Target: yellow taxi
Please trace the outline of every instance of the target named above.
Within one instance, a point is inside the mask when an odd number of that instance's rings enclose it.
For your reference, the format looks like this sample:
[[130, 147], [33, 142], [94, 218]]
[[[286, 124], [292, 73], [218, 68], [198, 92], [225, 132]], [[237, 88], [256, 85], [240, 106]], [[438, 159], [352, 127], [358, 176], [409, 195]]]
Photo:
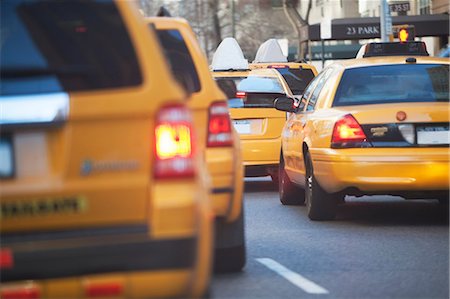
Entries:
[[2, 24], [0, 105], [2, 110], [0, 140], [0, 256], [0, 298], [98, 298], [201, 297], [208, 293], [213, 253], [213, 217], [208, 191], [207, 170], [198, 153], [195, 127], [185, 93], [172, 76], [155, 33], [149, 31], [138, 10], [131, 1], [18, 1], [1, 1]]
[[287, 83], [292, 92], [296, 96], [301, 96], [303, 93], [306, 87], [315, 76], [317, 76], [317, 70], [313, 65], [302, 62], [288, 62], [281, 49], [276, 39], [269, 39], [259, 47], [254, 60], [249, 66], [250, 69], [267, 68], [273, 68], [279, 71]]
[[449, 60], [426, 56], [426, 51], [414, 51], [424, 47], [419, 41], [406, 44], [375, 43], [366, 49], [364, 58], [335, 63], [324, 69], [308, 86], [298, 107], [288, 98], [279, 98], [276, 103], [276, 109], [292, 112], [282, 132], [282, 155], [280, 163], [280, 199], [283, 204], [300, 204], [306, 201], [308, 217], [313, 220], [333, 219], [336, 214], [336, 203], [346, 195], [356, 196], [382, 194], [398, 195], [407, 198], [435, 198], [448, 203], [450, 150], [449, 119]]
[[184, 84], [190, 95], [186, 103], [193, 113], [193, 119], [196, 127], [200, 128], [197, 132], [197, 146], [210, 173], [211, 187], [209, 191], [212, 204], [216, 216], [215, 253], [215, 269], [219, 271], [239, 271], [244, 267], [246, 260], [246, 253], [244, 229], [243, 192], [243, 169], [239, 138], [231, 123], [226, 97], [215, 83], [209, 71], [207, 60], [197, 41], [196, 37], [188, 22], [184, 19], [168, 17], [152, 17], [145, 20], [157, 33], [175, 76]]
[[[245, 176], [250, 177], [270, 175], [276, 184], [278, 180], [278, 166], [280, 154], [281, 137], [280, 133], [286, 120], [286, 113], [275, 110], [273, 104], [275, 99], [281, 96], [294, 97], [286, 82], [278, 71], [274, 69], [261, 69], [249, 70], [245, 60], [240, 49], [235, 49], [239, 45], [231, 39], [225, 39], [216, 51], [212, 64], [213, 76], [220, 86], [230, 86], [229, 101], [230, 111], [233, 124], [240, 136], [243, 162], [245, 167]], [[235, 61], [233, 66], [231, 61]]]

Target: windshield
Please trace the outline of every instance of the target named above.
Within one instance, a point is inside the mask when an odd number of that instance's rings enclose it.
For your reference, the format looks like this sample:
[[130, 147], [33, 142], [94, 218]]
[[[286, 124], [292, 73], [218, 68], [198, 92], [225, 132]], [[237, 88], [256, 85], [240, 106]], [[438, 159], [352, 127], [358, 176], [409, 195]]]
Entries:
[[1, 39], [0, 50], [1, 80], [0, 95], [6, 95], [27, 94], [112, 88], [137, 85], [141, 83], [141, 76], [136, 56], [128, 34], [121, 17], [114, 3], [108, 0], [86, 1], [62, 1], [56, 0], [42, 1], [2, 0], [1, 7]]
[[277, 68], [277, 69], [283, 77], [294, 95], [301, 95], [304, 91], [309, 82], [314, 78], [314, 74], [311, 69], [306, 69], [298, 68], [300, 69], [291, 68], [285, 67], [287, 68]]
[[449, 66], [437, 64], [402, 64], [400, 65], [391, 65], [364, 67], [346, 70], [343, 75], [336, 94], [333, 106], [358, 105], [385, 103], [418, 102], [449, 102]]

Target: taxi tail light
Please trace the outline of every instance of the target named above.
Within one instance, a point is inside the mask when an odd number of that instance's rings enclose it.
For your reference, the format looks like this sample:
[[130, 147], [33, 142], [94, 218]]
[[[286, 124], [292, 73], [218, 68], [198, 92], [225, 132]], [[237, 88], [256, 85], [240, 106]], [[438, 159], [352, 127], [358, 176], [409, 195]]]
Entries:
[[193, 126], [190, 112], [184, 105], [171, 105], [161, 108], [157, 115], [155, 129], [155, 158], [154, 173], [155, 178], [159, 179], [179, 177], [192, 177], [195, 175], [194, 142]]
[[90, 284], [85, 287], [85, 293], [86, 297], [94, 298], [107, 297], [115, 297], [119, 296], [123, 294], [123, 287], [122, 283], [118, 282], [107, 282], [103, 283], [94, 283]]
[[269, 65], [268, 68], [276, 68], [274, 69], [283, 68], [288, 68], [288, 66], [284, 65]]
[[218, 101], [213, 103], [212, 103], [209, 109], [208, 134], [207, 135], [207, 147], [217, 147], [232, 146], [233, 142], [232, 128], [230, 119], [228, 106], [225, 101]]
[[355, 118], [350, 114], [343, 117], [336, 122], [334, 126], [331, 143], [332, 148], [353, 147], [361, 147], [365, 144], [367, 144], [367, 138], [362, 128]]
[[238, 92], [240, 91], [236, 92], [236, 98], [240, 98], [242, 99], [246, 98], [247, 94], [246, 92]]
[[13, 288], [7, 288], [3, 289], [0, 293], [0, 297], [3, 299], [37, 299], [41, 297], [40, 294], [40, 290], [35, 286], [23, 286], [25, 287]]
[[11, 250], [7, 248], [0, 250], [0, 269], [8, 269], [13, 268], [14, 262], [13, 255]]

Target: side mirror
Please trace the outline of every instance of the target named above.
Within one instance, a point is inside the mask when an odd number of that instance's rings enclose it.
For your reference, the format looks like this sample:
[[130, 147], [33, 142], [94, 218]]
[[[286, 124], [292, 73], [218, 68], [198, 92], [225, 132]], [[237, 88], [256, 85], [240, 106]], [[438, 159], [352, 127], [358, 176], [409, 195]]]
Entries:
[[278, 110], [288, 112], [295, 112], [297, 111], [297, 107], [294, 104], [294, 99], [287, 97], [280, 97], [275, 100], [274, 107]]

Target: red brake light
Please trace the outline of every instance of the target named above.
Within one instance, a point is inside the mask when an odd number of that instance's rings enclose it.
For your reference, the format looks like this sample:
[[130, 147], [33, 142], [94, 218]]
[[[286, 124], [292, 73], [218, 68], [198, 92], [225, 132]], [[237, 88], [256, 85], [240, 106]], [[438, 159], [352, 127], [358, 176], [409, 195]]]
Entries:
[[1, 291], [0, 296], [3, 299], [36, 299], [40, 298], [40, 290], [35, 286], [23, 286], [25, 287], [10, 288], [6, 288]]
[[359, 124], [354, 117], [350, 114], [343, 117], [336, 122], [334, 126], [331, 143], [333, 148], [340, 147], [353, 147], [357, 144], [363, 143], [367, 141], [367, 137]]
[[207, 147], [214, 147], [231, 146], [233, 143], [233, 139], [231, 127], [231, 123], [230, 119], [228, 106], [226, 102], [222, 101], [218, 101], [211, 104], [209, 111], [208, 131], [207, 142]]
[[85, 289], [85, 293], [87, 297], [107, 297], [118, 296], [122, 294], [123, 292], [123, 287], [121, 283], [115, 282], [108, 282], [106, 283], [94, 283], [87, 285]]
[[288, 66], [284, 65], [269, 65], [268, 68], [276, 68], [274, 69], [281, 68], [288, 68]]
[[155, 178], [182, 177], [190, 177], [195, 174], [194, 155], [194, 150], [192, 142], [194, 141], [193, 134], [193, 130], [191, 116], [189, 111], [184, 105], [173, 105], [163, 107], [158, 113], [155, 129], [155, 152], [156, 156], [155, 167]]
[[11, 250], [9, 249], [1, 249], [0, 252], [0, 269], [5, 269], [12, 268], [14, 263], [13, 259], [13, 255]]
[[245, 98], [247, 96], [246, 92], [236, 92], [236, 98]]

